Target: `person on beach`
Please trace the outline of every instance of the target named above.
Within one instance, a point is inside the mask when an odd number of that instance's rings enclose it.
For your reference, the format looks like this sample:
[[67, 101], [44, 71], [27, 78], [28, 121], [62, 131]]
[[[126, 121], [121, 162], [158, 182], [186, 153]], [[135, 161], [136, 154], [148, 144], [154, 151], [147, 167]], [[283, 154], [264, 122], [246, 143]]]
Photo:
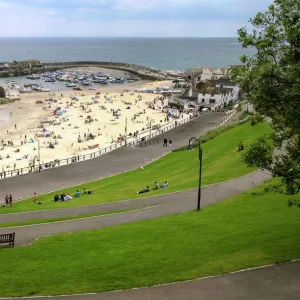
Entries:
[[137, 194], [142, 194], [148, 192], [150, 192], [150, 189], [148, 185], [146, 188], [145, 188], [141, 191], [137, 192]]
[[33, 200], [34, 203], [36, 203], [37, 199], [37, 195], [38, 194], [34, 193]]
[[9, 198], [9, 206], [12, 206], [12, 195], [10, 195]]
[[164, 142], [163, 147], [167, 147], [168, 141], [168, 139], [166, 138], [164, 138]]

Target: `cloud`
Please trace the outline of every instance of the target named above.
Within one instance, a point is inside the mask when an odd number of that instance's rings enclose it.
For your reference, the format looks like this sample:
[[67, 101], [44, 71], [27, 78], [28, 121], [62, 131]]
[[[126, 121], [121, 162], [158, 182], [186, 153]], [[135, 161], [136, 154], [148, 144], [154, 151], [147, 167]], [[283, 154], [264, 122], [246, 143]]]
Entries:
[[268, 0], [71, 0], [50, 0], [0, 0], [0, 8], [2, 13], [1, 22], [6, 25], [0, 28], [0, 36], [110, 36], [185, 36], [189, 37], [204, 36], [235, 36], [237, 29], [247, 24], [247, 21], [259, 11], [264, 11], [272, 1]]

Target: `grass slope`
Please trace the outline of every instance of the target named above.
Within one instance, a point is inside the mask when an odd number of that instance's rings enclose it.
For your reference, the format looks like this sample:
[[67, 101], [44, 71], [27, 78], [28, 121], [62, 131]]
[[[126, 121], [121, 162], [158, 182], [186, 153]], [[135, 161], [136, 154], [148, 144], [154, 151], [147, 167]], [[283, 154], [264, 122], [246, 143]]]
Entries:
[[119, 210], [107, 212], [102, 212], [87, 214], [80, 215], [74, 216], [45, 219], [27, 220], [29, 221], [19, 222], [14, 222], [0, 223], [0, 228], [6, 228], [10, 227], [21, 226], [32, 225], [49, 223], [65, 221], [74, 220], [82, 218], [87, 218], [99, 216], [109, 215], [119, 213], [128, 212], [133, 210], [135, 209], [129, 209], [127, 210]]
[[[82, 191], [84, 187], [92, 190], [94, 194], [81, 197], [65, 203], [52, 203], [54, 193], [39, 196], [39, 200], [44, 204], [40, 205], [33, 204], [31, 198], [14, 204], [12, 208], [1, 209], [0, 213], [12, 213], [24, 211], [29, 211], [62, 208], [73, 206], [80, 206], [122, 200], [139, 198], [198, 187], [198, 170], [199, 166], [198, 153], [196, 149], [192, 151], [185, 151], [173, 152], [142, 169], [132, 171], [72, 188], [66, 189], [69, 193], [74, 194], [77, 189]], [[203, 185], [215, 183], [230, 179], [239, 177], [253, 171], [241, 162], [240, 155], [236, 150], [239, 142], [243, 141], [245, 147], [252, 143], [259, 137], [271, 132], [271, 128], [267, 123], [259, 124], [253, 128], [248, 122], [229, 130], [221, 134], [214, 139], [204, 144], [203, 145]], [[140, 195], [135, 193], [148, 185], [153, 187], [155, 181], [161, 183], [168, 181], [170, 185], [167, 189], [163, 189]]]
[[1, 250], [0, 261], [0, 297], [17, 296], [49, 295], [94, 292], [99, 292], [172, 282], [225, 273], [241, 269], [284, 261], [300, 257], [300, 243], [298, 233], [300, 229], [299, 209], [289, 208], [286, 202], [287, 196], [271, 193], [253, 196], [251, 191], [219, 203], [205, 208], [200, 212], [193, 212], [102, 229], [42, 238], [29, 246], [11, 249]]

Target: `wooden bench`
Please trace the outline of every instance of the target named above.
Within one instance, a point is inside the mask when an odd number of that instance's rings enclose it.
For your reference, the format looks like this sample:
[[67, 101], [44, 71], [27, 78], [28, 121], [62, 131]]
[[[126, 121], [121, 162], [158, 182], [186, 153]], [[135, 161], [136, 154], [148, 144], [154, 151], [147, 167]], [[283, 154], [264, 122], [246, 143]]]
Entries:
[[8, 234], [0, 234], [0, 244], [6, 243], [10, 243], [8, 244], [12, 247], [14, 247], [15, 239], [15, 233], [12, 233]]

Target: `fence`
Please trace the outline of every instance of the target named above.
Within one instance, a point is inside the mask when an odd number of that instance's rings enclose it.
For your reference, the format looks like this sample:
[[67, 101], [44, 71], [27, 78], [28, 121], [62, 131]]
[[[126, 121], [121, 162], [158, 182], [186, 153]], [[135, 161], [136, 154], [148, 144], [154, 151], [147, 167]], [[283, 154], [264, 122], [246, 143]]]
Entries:
[[81, 155], [77, 155], [69, 158], [57, 160], [57, 159], [51, 162], [40, 164], [44, 166], [41, 170], [38, 166], [34, 166], [17, 169], [14, 170], [4, 171], [0, 173], [0, 179], [3, 179], [20, 175], [47, 170], [56, 167], [65, 166], [71, 164], [93, 159], [125, 146], [133, 146], [140, 145], [140, 147], [144, 147], [148, 145], [158, 144], [160, 140], [150, 140], [158, 135], [162, 134], [176, 127], [184, 124], [190, 121], [193, 117], [188, 117], [181, 120], [174, 120], [168, 123], [161, 126], [160, 128], [156, 129], [151, 128], [139, 133], [139, 137], [135, 137], [131, 136], [127, 137], [124, 141], [113, 144], [103, 149], [100, 149], [92, 153]]

